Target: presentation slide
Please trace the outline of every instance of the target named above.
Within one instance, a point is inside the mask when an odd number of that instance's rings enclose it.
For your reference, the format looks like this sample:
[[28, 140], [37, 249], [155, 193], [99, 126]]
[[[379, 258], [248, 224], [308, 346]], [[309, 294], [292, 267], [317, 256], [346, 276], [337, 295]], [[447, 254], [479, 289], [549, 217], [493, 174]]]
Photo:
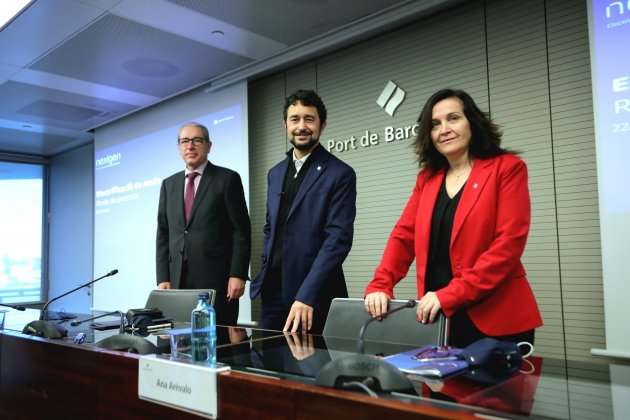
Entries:
[[[195, 121], [208, 127], [212, 144], [209, 160], [215, 164], [233, 169], [241, 175], [247, 196], [248, 187], [247, 110], [246, 95], [229, 96], [230, 100], [218, 102], [222, 109], [201, 115], [188, 113], [175, 124], [171, 124], [161, 115], [170, 114], [168, 109], [153, 114], [149, 111], [133, 120], [132, 126], [144, 128], [135, 130], [118, 129], [95, 138], [95, 193], [94, 276], [99, 277], [116, 268], [120, 274], [95, 283], [93, 309], [112, 310], [124, 310], [143, 307], [150, 291], [156, 287], [155, 260], [155, 244], [157, 225], [157, 210], [162, 180], [184, 169], [184, 163], [178, 151], [177, 139], [179, 128], [186, 122]], [[164, 104], [166, 108], [171, 107], [181, 114], [183, 109], [192, 108], [199, 112], [199, 107], [177, 100], [174, 104]], [[246, 322], [251, 319], [250, 302], [247, 294], [247, 301], [241, 304], [241, 317]], [[120, 133], [146, 130], [146, 126], [155, 127], [155, 131], [128, 138], [118, 137]], [[200, 99], [212, 102], [215, 109], [217, 104], [209, 94]], [[234, 98], [240, 98], [233, 105]]]
[[598, 0], [590, 0], [588, 4], [590, 44], [596, 143], [602, 258], [604, 289], [607, 353], [611, 355], [630, 357], [630, 337], [626, 321], [630, 318], [630, 306], [626, 303], [629, 293], [627, 269], [628, 232], [630, 232], [630, 173], [627, 166], [630, 161], [630, 56], [627, 51], [630, 38], [630, 1], [614, 2]]
[[[97, 225], [106, 231], [101, 232], [105, 237], [113, 225], [120, 226], [122, 232], [140, 232], [132, 228], [142, 224], [142, 218], [149, 212], [155, 213], [158, 203], [160, 185], [163, 179], [183, 169], [183, 162], [178, 153], [177, 136], [180, 124], [109, 148], [95, 151], [95, 214], [99, 221]], [[238, 105], [194, 120], [210, 129], [213, 144], [209, 158], [216, 164], [222, 166], [231, 163], [231, 169], [239, 170], [233, 166], [237, 162], [230, 162], [230, 156], [241, 156], [240, 143], [232, 140], [241, 138], [241, 109]], [[129, 238], [133, 243], [135, 238]]]
[[596, 123], [598, 158], [604, 165], [599, 165], [600, 185], [600, 198], [603, 210], [607, 213], [615, 213], [630, 212], [630, 177], [626, 175], [630, 156], [630, 55], [628, 54], [630, 38], [630, 2], [612, 2], [599, 0], [593, 2], [593, 18], [592, 35], [594, 43], [592, 52], [594, 85], [594, 105], [596, 112]]

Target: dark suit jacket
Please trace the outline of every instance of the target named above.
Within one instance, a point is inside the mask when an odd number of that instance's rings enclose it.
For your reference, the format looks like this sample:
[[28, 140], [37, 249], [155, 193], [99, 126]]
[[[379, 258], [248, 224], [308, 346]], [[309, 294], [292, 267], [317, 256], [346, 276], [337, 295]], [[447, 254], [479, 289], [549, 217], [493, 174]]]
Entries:
[[[320, 146], [309, 158], [313, 160], [294, 201], [287, 219], [283, 244], [282, 265], [282, 292], [285, 306], [288, 310], [296, 299], [315, 308], [316, 315], [326, 315], [333, 297], [348, 297], [342, 265], [351, 248], [353, 237], [353, 226], [356, 213], [356, 176], [353, 169]], [[253, 300], [260, 292], [268, 267], [268, 261], [274, 239], [280, 205], [281, 191], [290, 159], [285, 159], [270, 170], [268, 176], [267, 209], [261, 265], [261, 269], [250, 285], [250, 295]]]
[[[450, 249], [451, 268], [454, 277], [447, 286], [436, 292], [444, 313], [448, 318], [456, 311], [464, 308], [478, 329], [490, 336], [514, 334], [542, 326], [542, 320], [533, 294], [520, 259], [525, 247], [530, 224], [530, 203], [526, 164], [519, 158], [509, 153], [493, 158], [476, 160], [465, 186], [455, 214]], [[392, 232], [374, 278], [367, 288], [366, 295], [380, 290], [393, 298], [393, 288], [405, 275], [414, 258], [416, 262], [418, 299], [426, 293], [424, 283], [428, 257], [432, 216], [436, 200], [445, 175], [444, 170], [433, 175], [425, 171], [421, 171], [410, 199]]]
[[209, 288], [217, 290], [215, 302], [218, 323], [235, 325], [238, 314], [238, 301], [228, 304], [226, 299], [228, 278], [233, 276], [248, 280], [249, 263], [251, 252], [251, 227], [242, 184], [239, 174], [229, 169], [214, 165], [208, 162], [200, 181], [195, 197], [188, 225], [185, 221], [184, 210], [184, 171], [176, 173], [163, 181], [161, 187], [158, 211], [157, 250], [156, 259], [157, 283], [169, 281], [172, 288], [179, 288], [184, 252], [186, 252], [191, 286], [200, 289]]

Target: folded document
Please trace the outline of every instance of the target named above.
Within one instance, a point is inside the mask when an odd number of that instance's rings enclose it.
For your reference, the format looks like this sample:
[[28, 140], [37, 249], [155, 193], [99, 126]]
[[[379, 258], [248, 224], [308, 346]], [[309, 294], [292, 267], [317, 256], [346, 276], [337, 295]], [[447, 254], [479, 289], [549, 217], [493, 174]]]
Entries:
[[460, 355], [461, 349], [452, 348], [437, 346], [426, 346], [415, 349], [383, 358], [383, 360], [393, 365], [403, 372], [417, 375], [443, 377], [466, 369], [470, 366]]

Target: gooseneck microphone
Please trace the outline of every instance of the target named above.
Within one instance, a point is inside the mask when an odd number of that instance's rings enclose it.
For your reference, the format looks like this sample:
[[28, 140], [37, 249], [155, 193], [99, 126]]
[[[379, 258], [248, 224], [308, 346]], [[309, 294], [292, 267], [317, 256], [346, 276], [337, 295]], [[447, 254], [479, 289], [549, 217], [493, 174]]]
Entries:
[[394, 313], [407, 308], [413, 308], [417, 305], [415, 300], [408, 300], [405, 304], [384, 313], [378, 317], [372, 317], [367, 320], [360, 329], [357, 342], [356, 352], [359, 354], [363, 354], [364, 348], [364, 336], [368, 325], [372, 322], [376, 320], [380, 322], [388, 316]]
[[371, 396], [377, 396], [376, 392], [401, 392], [416, 395], [413, 385], [403, 372], [391, 364], [370, 355], [363, 354], [363, 339], [367, 326], [375, 320], [381, 321], [391, 314], [407, 308], [413, 308], [417, 305], [415, 300], [410, 300], [399, 306], [384, 313], [379, 317], [371, 317], [364, 323], [359, 332], [356, 353], [332, 360], [324, 365], [317, 374], [315, 380], [316, 384], [333, 388], [348, 389], [359, 389]]
[[6, 307], [20, 311], [25, 311], [26, 308], [22, 306], [17, 305], [1, 304], [0, 302], [0, 307]]
[[85, 322], [92, 321], [103, 317], [112, 315], [117, 314], [120, 316], [120, 323], [119, 332], [120, 334], [124, 334], [125, 330], [125, 323], [124, 319], [125, 319], [123, 314], [122, 311], [118, 310], [117, 311], [113, 311], [89, 318], [81, 320], [72, 321], [70, 325], [74, 327], [78, 326]]
[[107, 277], [112, 276], [118, 273], [118, 269], [114, 269], [105, 275], [98, 278], [82, 285], [63, 294], [53, 298], [47, 301], [43, 307], [40, 319], [44, 319], [44, 315], [49, 305], [53, 302], [74, 292], [82, 288], [90, 285], [102, 279]]

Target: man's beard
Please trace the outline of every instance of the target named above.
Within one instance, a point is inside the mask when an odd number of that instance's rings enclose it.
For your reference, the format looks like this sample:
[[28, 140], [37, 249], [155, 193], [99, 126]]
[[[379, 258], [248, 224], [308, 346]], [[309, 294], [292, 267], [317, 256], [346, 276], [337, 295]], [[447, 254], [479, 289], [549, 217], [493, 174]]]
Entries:
[[311, 137], [310, 141], [309, 141], [305, 143], [297, 143], [295, 140], [295, 136], [294, 136], [290, 138], [291, 145], [292, 144], [296, 150], [305, 151], [310, 150], [319, 142], [319, 138]]

